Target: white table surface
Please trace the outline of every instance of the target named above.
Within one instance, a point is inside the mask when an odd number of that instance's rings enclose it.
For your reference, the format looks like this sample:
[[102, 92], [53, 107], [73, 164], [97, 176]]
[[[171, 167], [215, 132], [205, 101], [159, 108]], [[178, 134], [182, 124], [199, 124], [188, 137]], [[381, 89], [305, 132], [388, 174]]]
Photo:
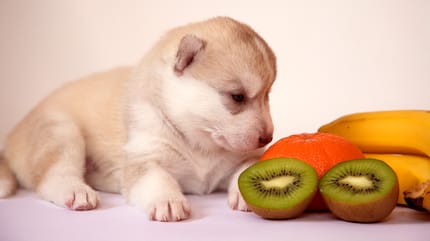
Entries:
[[162, 223], [149, 221], [144, 213], [126, 204], [122, 196], [113, 194], [101, 193], [101, 203], [98, 209], [90, 211], [71, 211], [57, 207], [47, 202], [38, 199], [34, 193], [28, 191], [20, 190], [15, 196], [5, 199], [0, 199], [0, 241], [61, 241], [66, 240], [77, 241], [81, 240], [102, 241], [117, 240], [121, 241], [144, 240], [197, 240], [208, 241], [213, 240], [250, 241], [254, 240], [263, 241], [290, 240], [318, 240], [367, 241], [371, 240], [386, 241], [430, 241], [430, 213], [419, 212], [403, 207], [397, 207], [391, 215], [382, 223], [368, 224], [350, 223], [335, 219], [330, 213], [306, 213], [297, 219], [278, 221], [263, 220], [252, 213], [233, 211], [229, 209], [226, 203], [226, 194], [220, 193], [203, 196], [188, 196], [192, 205], [193, 214], [191, 219], [176, 223]]

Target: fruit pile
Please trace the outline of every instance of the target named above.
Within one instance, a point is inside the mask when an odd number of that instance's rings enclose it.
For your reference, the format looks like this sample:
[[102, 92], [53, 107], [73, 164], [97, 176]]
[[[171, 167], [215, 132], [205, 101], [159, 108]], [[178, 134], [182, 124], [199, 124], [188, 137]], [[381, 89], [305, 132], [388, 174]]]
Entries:
[[392, 169], [383, 162], [375, 159], [365, 159], [360, 149], [350, 142], [342, 137], [326, 133], [306, 134], [294, 135], [281, 139], [267, 149], [259, 162], [245, 170], [239, 177], [239, 188], [244, 199], [252, 211], [261, 216], [268, 219], [287, 219], [297, 217], [306, 210], [321, 211], [329, 209], [335, 216], [344, 220], [356, 222], [379, 222], [389, 215], [396, 205], [398, 193], [398, 184], [396, 176]]
[[317, 211], [330, 210], [336, 217], [346, 221], [370, 223], [382, 221], [390, 214], [397, 204], [407, 205], [418, 210], [430, 211], [430, 140], [430, 111], [383, 111], [347, 115], [321, 127], [317, 133], [294, 135], [281, 139], [268, 148], [259, 162], [245, 170], [239, 177], [239, 188], [250, 209], [258, 215], [268, 219], [287, 219], [297, 217], [306, 210]]
[[[319, 128], [319, 132], [330, 133], [344, 137], [356, 145], [363, 151], [365, 156], [369, 158], [373, 158], [382, 160], [392, 167], [396, 173], [398, 178], [400, 190], [397, 203], [401, 205], [407, 205], [411, 206], [412, 200], [411, 196], [406, 196], [406, 192], [410, 194], [413, 189], [430, 180], [430, 110], [398, 110], [394, 111], [386, 111], [357, 113], [343, 116]], [[423, 190], [423, 196], [415, 197], [418, 199], [426, 199], [426, 203], [430, 203], [430, 194], [426, 196]], [[412, 208], [417, 208], [420, 202], [418, 200]], [[426, 210], [430, 211], [430, 206]]]
[[[281, 157], [290, 157], [302, 160], [313, 166], [316, 170], [319, 178], [337, 163], [347, 160], [364, 158], [364, 156], [360, 149], [355, 145], [341, 137], [334, 135], [322, 133], [316, 133], [308, 134], [304, 134], [294, 135], [281, 139], [267, 149], [260, 160], [264, 160]], [[328, 209], [317, 190], [316, 196], [307, 209], [313, 211], [324, 211]]]

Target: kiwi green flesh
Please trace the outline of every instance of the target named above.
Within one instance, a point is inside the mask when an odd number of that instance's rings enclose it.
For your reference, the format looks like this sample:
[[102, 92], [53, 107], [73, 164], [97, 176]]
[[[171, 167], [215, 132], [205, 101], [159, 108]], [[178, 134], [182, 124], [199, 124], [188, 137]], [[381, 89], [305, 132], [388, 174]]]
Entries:
[[339, 163], [329, 170], [321, 179], [319, 185], [319, 190], [323, 197], [326, 204], [332, 213], [339, 218], [347, 221], [368, 223], [381, 221], [387, 217], [396, 206], [399, 189], [396, 175], [390, 167], [382, 161], [374, 159], [357, 159]]
[[378, 199], [390, 193], [397, 183], [397, 178], [394, 172], [385, 162], [374, 159], [358, 159], [339, 163], [329, 170], [321, 179], [319, 183], [319, 187], [321, 194], [330, 198], [341, 202], [345, 202], [353, 204], [370, 202]]
[[300, 160], [292, 158], [276, 158], [268, 160], [262, 161], [255, 164], [243, 171], [239, 177], [238, 183], [241, 194], [252, 210], [261, 216], [268, 218], [280, 218], [298, 214], [294, 211], [284, 211], [296, 207], [304, 210], [306, 206], [302, 207], [304, 202], [309, 202], [315, 193], [317, 187], [318, 179], [317, 174], [313, 167], [306, 163]]

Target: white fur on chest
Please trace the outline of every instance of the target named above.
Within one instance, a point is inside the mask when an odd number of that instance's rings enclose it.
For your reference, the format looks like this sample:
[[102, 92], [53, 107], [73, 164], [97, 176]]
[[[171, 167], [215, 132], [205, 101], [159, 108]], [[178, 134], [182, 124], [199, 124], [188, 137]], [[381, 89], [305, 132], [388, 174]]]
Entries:
[[[134, 135], [129, 141], [126, 147], [128, 155], [136, 155], [133, 159], [137, 156], [143, 162], [155, 162], [172, 175], [177, 180], [181, 187], [183, 192], [193, 194], [200, 194], [209, 193], [219, 189], [226, 190], [231, 176], [242, 162], [246, 160], [246, 156], [232, 153], [222, 150], [215, 152], [207, 152], [192, 148], [179, 137], [171, 133], [167, 133], [168, 127], [160, 128], [157, 136], [148, 131], [144, 132], [140, 132], [140, 135]], [[158, 128], [154, 127], [153, 131]]]

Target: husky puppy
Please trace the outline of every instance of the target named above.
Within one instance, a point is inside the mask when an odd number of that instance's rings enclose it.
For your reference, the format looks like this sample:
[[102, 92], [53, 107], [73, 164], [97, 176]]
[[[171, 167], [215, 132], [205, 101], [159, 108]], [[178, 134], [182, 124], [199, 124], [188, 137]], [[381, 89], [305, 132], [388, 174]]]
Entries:
[[190, 204], [184, 194], [206, 194], [218, 190], [228, 190], [228, 204], [234, 209], [247, 211], [247, 207], [238, 190], [237, 179], [241, 171], [259, 158], [263, 147], [272, 140], [273, 126], [269, 109], [268, 96], [276, 75], [276, 62], [274, 54], [266, 42], [249, 26], [227, 17], [217, 17], [206, 21], [188, 24], [169, 31], [152, 47], [137, 66], [117, 68], [103, 73], [99, 73], [65, 85], [51, 94], [32, 110], [7, 136], [0, 162], [0, 198], [13, 193], [18, 185], [35, 191], [44, 199], [61, 206], [74, 210], [87, 210], [96, 208], [99, 198], [96, 190], [123, 194], [129, 203], [146, 211], [150, 219], [161, 221], [174, 221], [186, 219], [191, 215]]

